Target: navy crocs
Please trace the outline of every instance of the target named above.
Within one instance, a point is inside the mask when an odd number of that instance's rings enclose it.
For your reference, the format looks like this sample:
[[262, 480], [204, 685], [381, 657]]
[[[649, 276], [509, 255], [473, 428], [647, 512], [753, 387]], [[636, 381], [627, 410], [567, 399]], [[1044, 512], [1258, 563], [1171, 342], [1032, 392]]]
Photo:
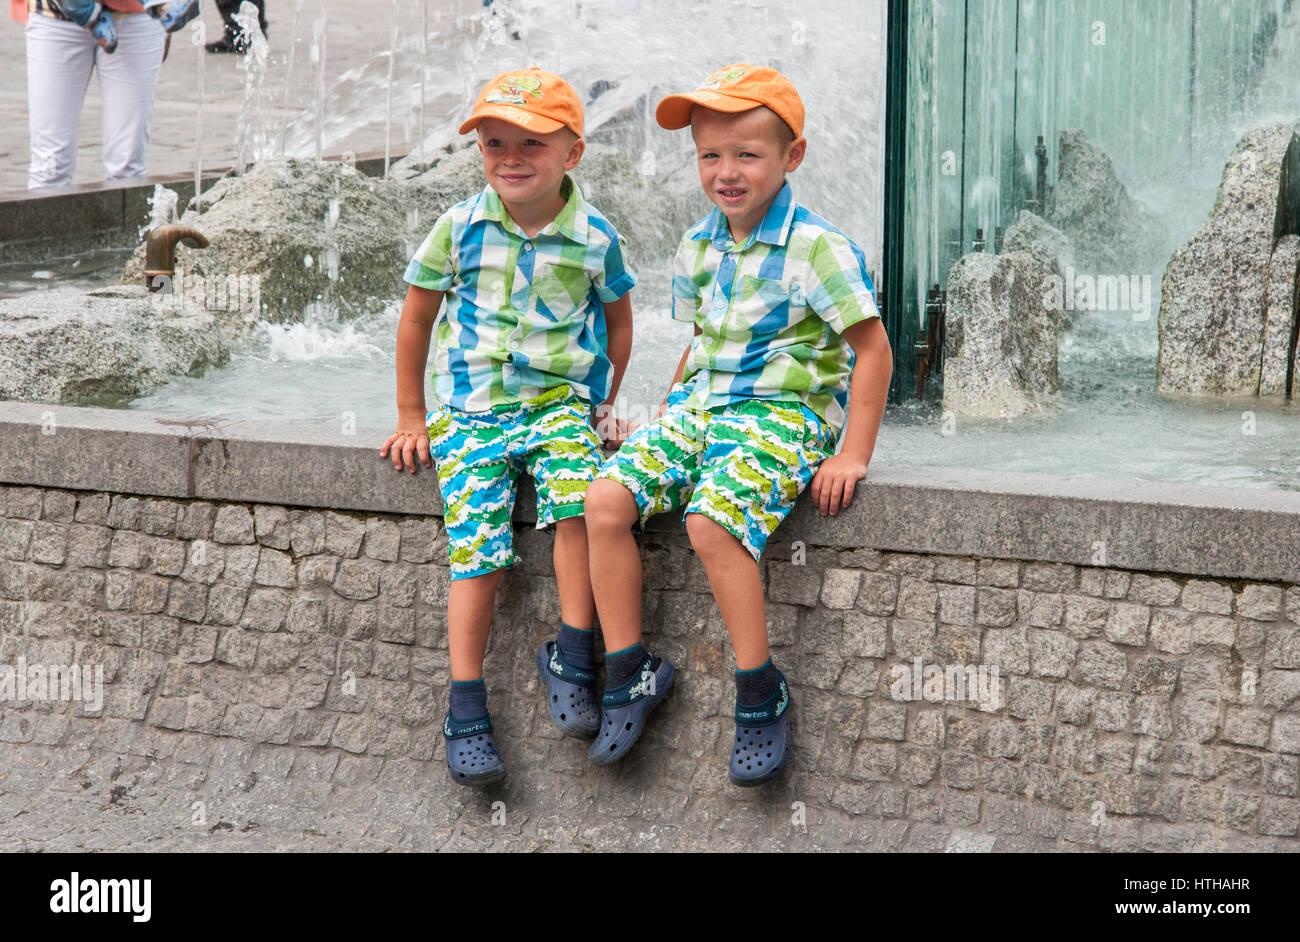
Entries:
[[595, 735], [600, 723], [600, 710], [595, 691], [595, 675], [593, 671], [576, 668], [564, 660], [557, 641], [553, 639], [543, 643], [536, 654], [536, 664], [539, 674], [547, 686], [548, 706], [552, 720], [567, 735], [590, 739]]
[[673, 666], [667, 659], [647, 654], [635, 673], [625, 684], [612, 690], [607, 689], [601, 701], [600, 727], [596, 739], [589, 749], [588, 757], [596, 765], [608, 765], [622, 758], [635, 744], [643, 729], [646, 717], [665, 697], [673, 681], [675, 673]]
[[744, 787], [760, 785], [776, 777], [785, 765], [789, 750], [789, 715], [792, 704], [784, 675], [778, 671], [778, 688], [763, 704], [751, 707], [736, 706], [736, 733], [729, 769], [729, 777], [734, 784]]
[[444, 720], [443, 730], [446, 743], [446, 757], [450, 775], [456, 783], [464, 785], [483, 785], [493, 783], [505, 777], [506, 768], [494, 741], [490, 717], [486, 716], [470, 721], [456, 721], [448, 714]]

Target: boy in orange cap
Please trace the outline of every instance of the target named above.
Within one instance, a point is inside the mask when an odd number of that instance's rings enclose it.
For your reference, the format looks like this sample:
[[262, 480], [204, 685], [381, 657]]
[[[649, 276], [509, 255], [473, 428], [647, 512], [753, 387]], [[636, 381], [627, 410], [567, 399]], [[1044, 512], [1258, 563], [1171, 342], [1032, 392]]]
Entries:
[[737, 671], [736, 734], [730, 747], [730, 780], [739, 785], [758, 785], [782, 770], [788, 757], [790, 689], [770, 658], [759, 558], [768, 538], [810, 482], [814, 505], [825, 515], [850, 505], [857, 481], [865, 478], [885, 404], [893, 362], [863, 254], [844, 234], [794, 201], [785, 175], [800, 166], [806, 150], [803, 105], [792, 83], [774, 69], [738, 64], [717, 70], [694, 92], [667, 96], [657, 105], [656, 120], [668, 130], [691, 126], [703, 190], [717, 208], [687, 231], [677, 250], [673, 278], [673, 318], [694, 323], [694, 337], [681, 358], [657, 421], [632, 433], [588, 489], [586, 503], [593, 585], [608, 659], [600, 730], [588, 756], [601, 765], [624, 756], [640, 735], [647, 714], [662, 698], [673, 679], [673, 667], [641, 645], [641, 564], [631, 527], [657, 512], [683, 508], [687, 533], [702, 562], [734, 647]]
[[[485, 85], [460, 133], [476, 131], [488, 187], [444, 213], [405, 270], [409, 287], [397, 331], [397, 430], [379, 450], [399, 470], [437, 462], [449, 551], [448, 629], [451, 681], [449, 712], [444, 722], [447, 762], [454, 782], [484, 785], [506, 774], [493, 738], [482, 672], [497, 587], [504, 569], [516, 564], [511, 517], [518, 475], [529, 472], [537, 488], [537, 528], [555, 525], [554, 560], [562, 625], [558, 639], [544, 643], [537, 656], [553, 718], [567, 734], [591, 737], [598, 717], [592, 659], [593, 607], [582, 499], [603, 458], [593, 421], [604, 419], [619, 387], [631, 347], [632, 319], [629, 292], [635, 280], [625, 266], [619, 233], [582, 195], [570, 175], [583, 154], [583, 105], [571, 85], [551, 73], [534, 68], [504, 73]], [[425, 413], [424, 371], [435, 323], [434, 386], [440, 406]]]

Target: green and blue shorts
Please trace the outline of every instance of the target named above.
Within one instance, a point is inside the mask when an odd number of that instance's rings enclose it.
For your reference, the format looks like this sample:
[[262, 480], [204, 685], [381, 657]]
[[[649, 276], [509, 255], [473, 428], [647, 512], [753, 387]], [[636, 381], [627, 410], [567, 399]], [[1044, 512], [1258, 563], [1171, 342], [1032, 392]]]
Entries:
[[654, 514], [684, 507], [683, 515], [697, 512], [713, 520], [737, 538], [757, 561], [770, 535], [785, 518], [823, 460], [833, 455], [836, 437], [832, 429], [806, 405], [750, 398], [702, 412], [682, 405], [690, 391], [679, 383], [669, 393], [666, 412], [656, 421], [638, 428], [600, 470], [597, 477], [613, 480], [625, 487], [635, 499], [642, 525]]
[[515, 565], [518, 560], [513, 547], [512, 514], [519, 475], [525, 471], [534, 479], [537, 495], [537, 528], [542, 529], [561, 519], [583, 516], [586, 489], [602, 462], [600, 441], [590, 422], [590, 406], [564, 384], [528, 401], [495, 406], [484, 412], [465, 412], [444, 406], [427, 413], [431, 455], [436, 462], [439, 484], [443, 499], [452, 579], [470, 578]]

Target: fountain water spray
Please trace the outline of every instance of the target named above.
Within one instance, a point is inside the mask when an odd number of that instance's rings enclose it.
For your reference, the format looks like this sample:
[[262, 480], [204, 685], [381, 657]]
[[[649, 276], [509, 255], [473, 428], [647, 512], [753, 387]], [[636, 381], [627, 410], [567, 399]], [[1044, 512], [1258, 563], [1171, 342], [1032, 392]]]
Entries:
[[[248, 160], [250, 139], [253, 135], [254, 115], [262, 115], [262, 109], [255, 104], [255, 99], [260, 99], [260, 93], [266, 70], [268, 54], [268, 42], [260, 28], [258, 11], [252, 3], [245, 0], [233, 17], [247, 45], [238, 65], [245, 74], [243, 106], [240, 117], [240, 135], [236, 171], [236, 175], [243, 176]], [[252, 159], [259, 156], [253, 147]]]
[[197, 59], [196, 74], [195, 138], [194, 203], [196, 212], [201, 212], [202, 117], [204, 83], [205, 25], [202, 20], [198, 20], [190, 26], [191, 43], [195, 47]]
[[289, 122], [287, 122], [289, 90], [291, 86], [296, 45], [302, 4], [302, 0], [295, 0], [294, 7], [294, 12], [290, 34], [289, 50], [286, 69], [284, 92], [282, 103], [282, 130], [279, 150], [281, 157], [285, 155]]
[[398, 25], [398, 8], [395, 0], [394, 5], [394, 22], [391, 29], [390, 47], [388, 53], [387, 87], [385, 115], [385, 135], [384, 178], [388, 178], [391, 155], [392, 96], [394, 67], [399, 34]]
[[323, 6], [321, 15], [313, 24], [313, 37], [311, 51], [311, 60], [316, 65], [315, 102], [315, 158], [319, 163], [323, 156], [323, 131], [325, 88], [326, 41], [326, 17], [325, 10]]

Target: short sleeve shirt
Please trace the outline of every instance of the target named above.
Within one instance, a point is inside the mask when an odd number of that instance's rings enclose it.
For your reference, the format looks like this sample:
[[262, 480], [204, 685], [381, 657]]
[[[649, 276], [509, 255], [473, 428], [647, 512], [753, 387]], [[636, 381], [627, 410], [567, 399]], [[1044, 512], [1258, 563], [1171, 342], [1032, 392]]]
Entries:
[[533, 398], [563, 383], [594, 407], [609, 395], [613, 370], [607, 355], [604, 304], [622, 298], [635, 283], [634, 274], [626, 269], [621, 239], [613, 225], [583, 198], [576, 183], [566, 176], [567, 202], [554, 220], [534, 237], [527, 236], [510, 217], [499, 196], [490, 186], [442, 214], [408, 266], [403, 278], [414, 286], [445, 292], [446, 306], [436, 325], [433, 358], [434, 389], [439, 401], [458, 410], [476, 412]]
[[674, 319], [695, 322], [703, 331], [693, 341], [683, 378], [692, 390], [687, 404], [705, 410], [743, 399], [765, 399], [805, 404], [837, 432], [844, 425], [853, 352], [841, 335], [846, 328], [880, 314], [862, 250], [833, 226], [794, 201], [789, 184], [784, 184], [759, 225], [739, 245], [732, 240], [725, 216], [717, 208], [686, 232], [676, 254], [672, 282]]

